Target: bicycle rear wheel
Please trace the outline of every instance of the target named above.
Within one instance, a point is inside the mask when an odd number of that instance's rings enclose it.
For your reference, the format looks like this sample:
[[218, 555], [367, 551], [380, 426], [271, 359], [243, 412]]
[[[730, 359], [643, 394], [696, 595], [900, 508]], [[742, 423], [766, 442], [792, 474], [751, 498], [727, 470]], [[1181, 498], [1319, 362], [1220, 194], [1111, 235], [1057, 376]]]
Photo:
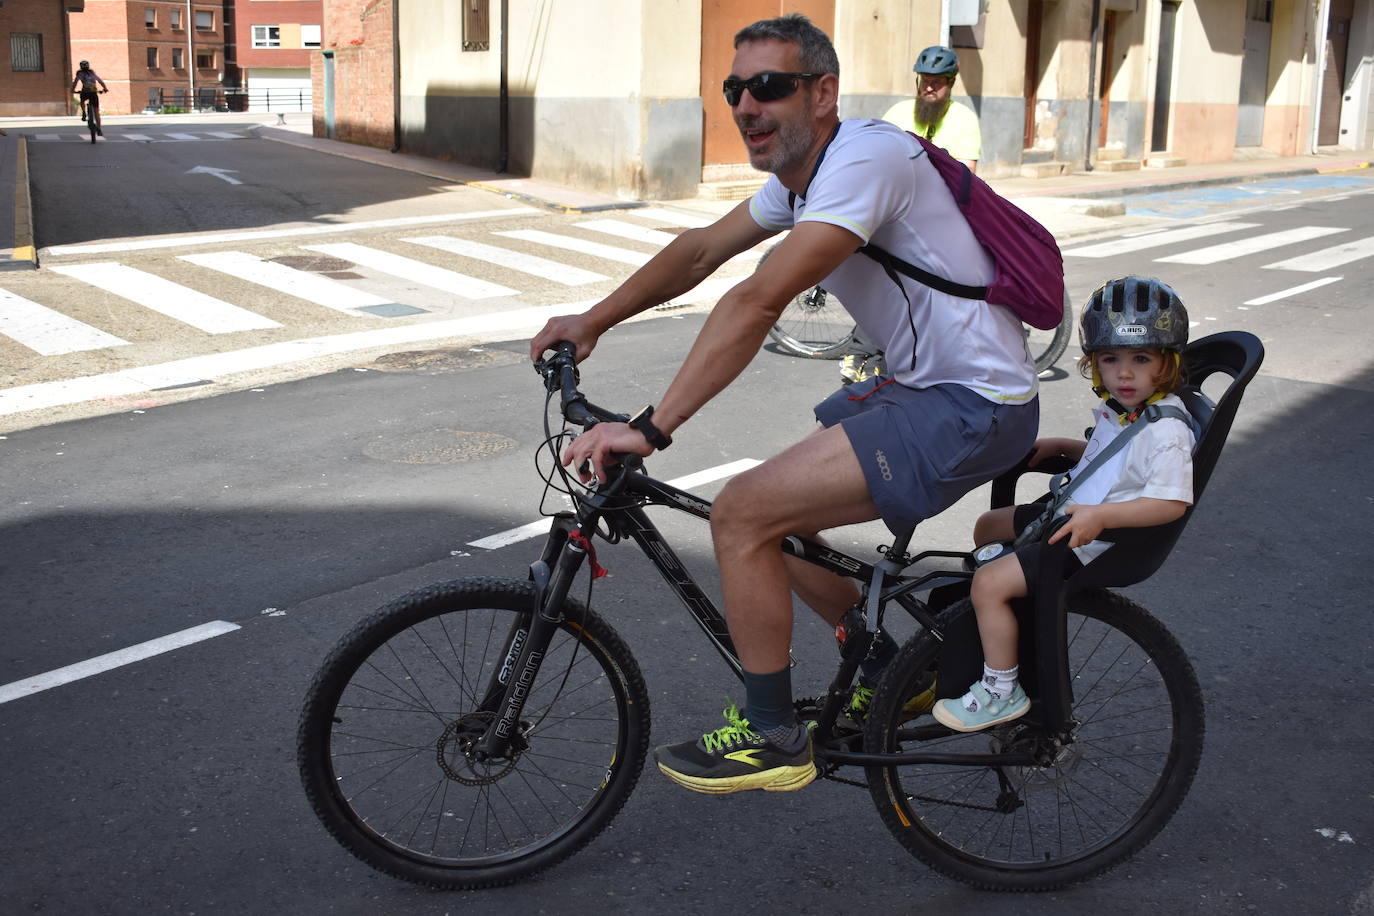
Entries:
[[1053, 329], [1045, 331], [1023, 324], [1023, 329], [1027, 337], [1027, 346], [1038, 375], [1053, 367], [1065, 350], [1076, 328], [1076, 320], [1072, 301], [1066, 287], [1064, 301], [1064, 313], [1061, 322]]
[[[976, 754], [1027, 750], [1047, 761], [1039, 766], [917, 765], [867, 768], [870, 790], [884, 823], [903, 846], [936, 870], [977, 887], [1004, 890], [1049, 890], [1099, 875], [1139, 850], [1167, 823], [1186, 795], [1200, 760], [1204, 727], [1201, 691], [1190, 663], [1172, 635], [1144, 609], [1115, 593], [1094, 589], [1069, 598], [1070, 671], [1074, 692], [1072, 741], [1060, 747], [1051, 743], [1035, 722], [1036, 710], [1021, 720], [982, 732], [952, 733], [927, 718], [904, 725], [901, 707], [922, 674], [938, 663], [943, 644], [926, 632], [913, 637], [890, 664], [874, 698], [864, 737], [869, 752], [913, 751]], [[942, 628], [973, 612], [971, 603], [964, 599], [940, 614]]]
[[359, 623], [330, 654], [310, 686], [298, 730], [298, 762], [306, 794], [325, 827], [351, 853], [389, 875], [434, 887], [461, 889], [510, 883], [563, 860], [597, 836], [621, 808], [638, 779], [648, 747], [649, 703], [642, 676], [626, 645], [601, 618], [570, 600], [528, 695], [517, 738], [526, 745], [506, 759], [479, 761], [469, 752], [493, 716], [477, 707], [495, 672], [511, 662], [510, 643], [532, 618], [535, 588], [526, 581], [486, 578], [443, 583], [402, 597]]

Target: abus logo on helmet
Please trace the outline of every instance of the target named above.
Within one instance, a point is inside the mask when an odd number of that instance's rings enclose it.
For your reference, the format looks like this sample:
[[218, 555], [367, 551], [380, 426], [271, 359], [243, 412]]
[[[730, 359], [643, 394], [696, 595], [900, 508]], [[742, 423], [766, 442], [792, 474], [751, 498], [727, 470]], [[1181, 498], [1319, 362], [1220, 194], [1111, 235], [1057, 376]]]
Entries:
[[1124, 325], [1116, 328], [1115, 333], [1120, 336], [1142, 336], [1147, 334], [1147, 328], [1142, 325]]

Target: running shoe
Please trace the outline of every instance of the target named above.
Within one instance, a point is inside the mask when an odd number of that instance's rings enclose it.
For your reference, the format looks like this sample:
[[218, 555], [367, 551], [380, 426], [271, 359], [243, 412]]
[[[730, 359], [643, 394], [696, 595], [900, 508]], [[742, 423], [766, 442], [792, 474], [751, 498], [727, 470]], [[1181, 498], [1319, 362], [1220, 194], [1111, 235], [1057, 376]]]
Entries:
[[[854, 686], [849, 706], [842, 716], [839, 724], [857, 730], [864, 726], [875, 690], [860, 683]], [[936, 684], [933, 677], [927, 685], [904, 703], [902, 709], [902, 722], [909, 721], [931, 710], [936, 700]]]
[[768, 741], [752, 730], [735, 705], [731, 702], [723, 711], [727, 726], [705, 734], [699, 740], [657, 747], [655, 754], [659, 769], [674, 782], [693, 791], [709, 794], [725, 794], [752, 789], [771, 791], [795, 791], [811, 783], [816, 777], [810, 731], [805, 731], [805, 740], [799, 750], [790, 752]]

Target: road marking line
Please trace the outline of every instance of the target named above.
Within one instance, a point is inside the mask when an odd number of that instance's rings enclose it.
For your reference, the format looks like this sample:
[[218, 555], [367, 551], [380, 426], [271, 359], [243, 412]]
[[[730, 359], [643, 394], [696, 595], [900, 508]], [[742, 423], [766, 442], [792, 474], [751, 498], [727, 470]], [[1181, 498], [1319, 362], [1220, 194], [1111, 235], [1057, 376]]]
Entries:
[[652, 229], [615, 219], [597, 219], [573, 223], [575, 227], [603, 233], [625, 239], [659, 247], [665, 246], [676, 239], [676, 235], [656, 229]]
[[1374, 237], [1369, 237], [1263, 266], [1267, 269], [1277, 269], [1310, 272], [1324, 272], [1367, 257], [1374, 256]]
[[185, 133], [169, 133], [162, 134], [163, 137], [178, 140], [198, 140], [201, 138], [196, 135]]
[[640, 267], [649, 261], [653, 255], [640, 253], [626, 249], [539, 230], [513, 230], [509, 231], [498, 231], [492, 234], [577, 252], [608, 260]]
[[362, 266], [469, 299], [480, 299], [520, 295], [517, 290], [382, 250], [353, 243], [328, 244], [300, 246], [306, 250], [314, 251], [351, 261]]
[[576, 286], [611, 279], [604, 275], [551, 260], [499, 247], [447, 236], [427, 236], [402, 239], [406, 242], [434, 248], [521, 272], [569, 286]]
[[205, 332], [215, 334], [280, 327], [279, 323], [250, 311], [149, 273], [114, 262], [102, 262], [88, 264], [52, 267], [53, 271], [76, 279], [124, 298]]
[[211, 131], [207, 132], [209, 136], [228, 139], [240, 139], [244, 138], [244, 135], [230, 132], [218, 131]]
[[[467, 546], [493, 550], [539, 536], [547, 533], [551, 524], [549, 518], [542, 518], [530, 523], [471, 542]], [[730, 463], [690, 474], [667, 482], [678, 489], [687, 490], [700, 485], [739, 474], [762, 463], [755, 459], [741, 459]]]
[[121, 134], [123, 138], [128, 140], [150, 142], [152, 141], [152, 137], [148, 135], [139, 133], [126, 133]]
[[44, 141], [59, 141], [62, 139], [62, 135], [58, 134], [36, 134], [34, 137], [35, 140]]
[[1242, 222], [1219, 222], [1169, 230], [1135, 235], [1064, 251], [1063, 256], [1103, 258], [1196, 239], [1256, 227], [1261, 224]]
[[129, 342], [0, 288], [0, 332], [26, 347], [44, 356], [51, 356], [124, 345]]
[[54, 670], [37, 676], [0, 686], [0, 704], [95, 675], [240, 629], [239, 625], [220, 620], [211, 622]]
[[659, 221], [685, 228], [701, 228], [712, 224], [714, 220], [660, 208], [648, 207], [631, 211], [630, 215]]
[[379, 228], [390, 228], [492, 218], [541, 212], [532, 207], [521, 206], [494, 210], [476, 211], [342, 223], [319, 226], [294, 227], [284, 229], [252, 230], [182, 235], [124, 242], [108, 242], [46, 247], [42, 253], [51, 256], [121, 252], [204, 244], [230, 244], [242, 241], [337, 233]]
[[1332, 227], [1305, 226], [1292, 229], [1259, 235], [1240, 240], [1155, 259], [1156, 263], [1178, 263], [1198, 265], [1208, 265], [1338, 233], [1348, 231], [1344, 228]]
[[0, 416], [94, 400], [129, 396], [171, 386], [216, 379], [226, 376], [301, 362], [311, 359], [383, 347], [441, 339], [517, 334], [539, 330], [550, 317], [580, 313], [592, 307], [597, 299], [446, 320], [289, 341], [225, 353], [209, 354], [166, 363], [78, 378], [40, 383], [0, 390]]
[[1271, 294], [1246, 301], [1243, 305], [1261, 305], [1276, 301], [1339, 281], [1344, 277], [1327, 277]]
[[214, 270], [320, 305], [357, 317], [356, 308], [390, 304], [391, 300], [351, 287], [341, 282], [260, 258], [243, 252], [230, 251], [193, 255], [182, 255], [178, 259]]

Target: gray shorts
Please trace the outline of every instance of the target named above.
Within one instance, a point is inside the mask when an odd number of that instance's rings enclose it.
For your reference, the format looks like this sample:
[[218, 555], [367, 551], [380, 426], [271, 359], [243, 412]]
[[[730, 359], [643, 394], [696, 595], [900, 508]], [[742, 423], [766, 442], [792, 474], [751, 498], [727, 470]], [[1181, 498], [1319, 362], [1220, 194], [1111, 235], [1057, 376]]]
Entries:
[[1039, 399], [1016, 405], [995, 403], [960, 385], [942, 385], [916, 390], [885, 379], [873, 379], [840, 389], [815, 407], [815, 416], [825, 428], [841, 424], [862, 467], [870, 493], [886, 526], [895, 534], [903, 534], [923, 520], [938, 514], [970, 491], [1014, 466], [1030, 452], [1038, 432]]

